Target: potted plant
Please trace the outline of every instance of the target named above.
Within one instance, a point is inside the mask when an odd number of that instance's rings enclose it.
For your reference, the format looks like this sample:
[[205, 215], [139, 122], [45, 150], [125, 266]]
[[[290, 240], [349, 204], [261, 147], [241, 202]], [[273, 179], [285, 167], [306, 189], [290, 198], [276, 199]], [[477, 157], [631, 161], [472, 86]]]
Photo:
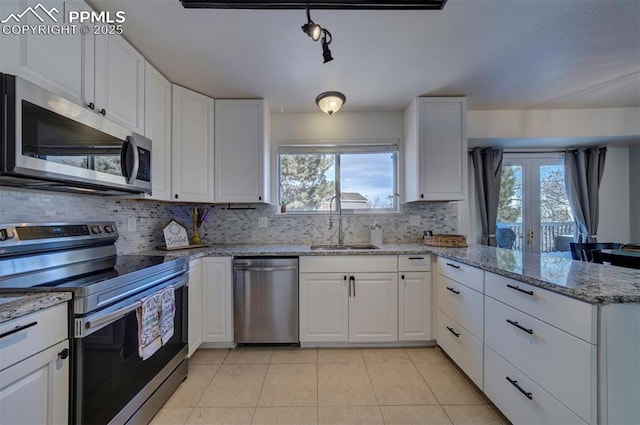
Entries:
[[280, 208], [280, 212], [282, 213], [286, 213], [287, 211], [287, 203], [283, 201], [284, 202], [281, 202]]

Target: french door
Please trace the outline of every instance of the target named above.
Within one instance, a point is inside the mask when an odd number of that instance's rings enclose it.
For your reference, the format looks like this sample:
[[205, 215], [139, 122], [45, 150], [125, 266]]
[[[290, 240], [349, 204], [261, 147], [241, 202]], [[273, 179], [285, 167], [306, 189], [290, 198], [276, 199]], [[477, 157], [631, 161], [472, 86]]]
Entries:
[[521, 251], [546, 254], [569, 251], [569, 243], [573, 237], [573, 220], [566, 193], [564, 182], [564, 162], [561, 154], [547, 154], [504, 154], [496, 234], [499, 247]]

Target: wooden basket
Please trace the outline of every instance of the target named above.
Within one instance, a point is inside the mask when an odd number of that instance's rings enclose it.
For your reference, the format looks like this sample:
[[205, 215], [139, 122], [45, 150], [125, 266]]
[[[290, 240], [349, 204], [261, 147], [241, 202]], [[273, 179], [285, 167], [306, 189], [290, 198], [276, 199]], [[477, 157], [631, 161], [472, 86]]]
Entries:
[[441, 247], [462, 248], [467, 246], [466, 236], [462, 235], [450, 234], [435, 234], [432, 236], [423, 236], [423, 244], [425, 245]]

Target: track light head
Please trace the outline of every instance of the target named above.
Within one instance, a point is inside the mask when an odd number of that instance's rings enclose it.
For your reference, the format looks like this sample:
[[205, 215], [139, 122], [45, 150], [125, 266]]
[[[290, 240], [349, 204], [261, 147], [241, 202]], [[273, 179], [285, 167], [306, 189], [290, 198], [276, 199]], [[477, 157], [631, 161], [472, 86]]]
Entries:
[[[323, 35], [321, 43], [322, 43], [323, 55], [324, 60], [323, 63], [327, 63], [333, 60], [333, 58], [331, 52], [329, 48], [329, 44], [331, 43], [332, 39], [331, 33], [327, 30], [326, 29], [322, 29]], [[328, 39], [327, 41], [327, 37], [328, 35]]]
[[308, 7], [306, 11], [307, 15], [308, 22], [301, 27], [304, 33], [305, 33], [314, 41], [318, 41], [322, 33], [322, 29], [320, 25], [316, 24], [311, 20], [310, 15], [310, 11]]

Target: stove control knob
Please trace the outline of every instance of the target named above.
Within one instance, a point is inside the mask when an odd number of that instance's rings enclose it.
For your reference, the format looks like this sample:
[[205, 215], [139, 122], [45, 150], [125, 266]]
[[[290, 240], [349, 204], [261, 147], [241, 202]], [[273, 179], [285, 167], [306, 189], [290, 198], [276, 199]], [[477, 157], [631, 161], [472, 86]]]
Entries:
[[105, 225], [104, 227], [104, 231], [107, 233], [114, 233], [115, 231], [114, 227], [111, 225]]
[[8, 239], [8, 233], [6, 229], [0, 229], [0, 241], [4, 241]]
[[97, 234], [102, 233], [101, 227], [97, 225], [93, 225], [92, 227], [91, 225], [91, 231], [93, 234]]

